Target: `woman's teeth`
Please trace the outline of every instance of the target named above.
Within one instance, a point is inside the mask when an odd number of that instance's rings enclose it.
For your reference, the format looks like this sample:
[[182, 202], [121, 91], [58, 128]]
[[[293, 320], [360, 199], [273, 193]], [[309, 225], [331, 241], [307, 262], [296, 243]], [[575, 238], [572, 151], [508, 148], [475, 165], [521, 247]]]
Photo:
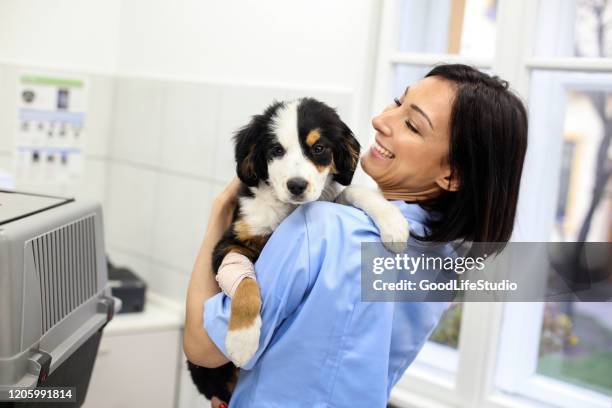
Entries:
[[389, 151], [380, 145], [376, 142], [374, 142], [373, 147], [378, 152], [382, 155], [390, 159], [393, 159], [395, 156]]

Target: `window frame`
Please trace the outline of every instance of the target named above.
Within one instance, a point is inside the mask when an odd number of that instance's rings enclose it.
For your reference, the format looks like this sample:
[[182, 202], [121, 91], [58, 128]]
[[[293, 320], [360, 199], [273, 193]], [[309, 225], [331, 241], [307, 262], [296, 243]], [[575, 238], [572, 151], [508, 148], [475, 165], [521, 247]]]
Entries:
[[[610, 407], [610, 400], [592, 391], [538, 375], [531, 375], [528, 392], [521, 391], [521, 395], [511, 395], [501, 391], [497, 385], [505, 370], [497, 370], [497, 364], [507, 364], [502, 359], [511, 357], [501, 343], [503, 331], [517, 321], [509, 316], [525, 307], [529, 308], [531, 317], [530, 328], [531, 341], [526, 335], [524, 340], [533, 342], [526, 350], [532, 353], [539, 343], [533, 341], [533, 336], [540, 333], [543, 304], [534, 308], [532, 304], [464, 303], [455, 376], [440, 369], [444, 364], [427, 358], [427, 352], [419, 356], [393, 390], [390, 402], [399, 406], [411, 407], [476, 406], [491, 408], [502, 408], [519, 406], [542, 406], [544, 401], [558, 401], [564, 407], [562, 398], [591, 407]], [[440, 62], [470, 64], [480, 69], [491, 70], [510, 82], [513, 88], [528, 105], [531, 73], [537, 70], [595, 73], [612, 73], [612, 58], [597, 58], [542, 56], [533, 55], [538, 7], [550, 6], [551, 0], [498, 0], [496, 24], [496, 49], [504, 52], [496, 52], [494, 58], [478, 58], [452, 54], [411, 53], [398, 51], [396, 40], [399, 36], [400, 0], [383, 0], [379, 3], [378, 44], [370, 111], [375, 116], [395, 96], [390, 94], [395, 67], [399, 65], [430, 66]], [[540, 190], [539, 177], [523, 177], [514, 241], [547, 241], [550, 235], [552, 219], [548, 222], [542, 220], [541, 211], [555, 202], [558, 185], [553, 185], [548, 193], [551, 198], [543, 208], [534, 208], [525, 198], [528, 192]], [[537, 158], [548, 152], [548, 142], [530, 133], [530, 140], [525, 166], [526, 172], [538, 166]], [[556, 14], [560, 24], [571, 20], [569, 13], [561, 11]], [[538, 360], [534, 359], [518, 371], [523, 373], [534, 367]], [[562, 54], [562, 44], [556, 43], [555, 48], [557, 54]], [[559, 29], [552, 28], [553, 32], [560, 33]], [[558, 0], [566, 3], [572, 0]], [[516, 27], [523, 27], [517, 33]]]

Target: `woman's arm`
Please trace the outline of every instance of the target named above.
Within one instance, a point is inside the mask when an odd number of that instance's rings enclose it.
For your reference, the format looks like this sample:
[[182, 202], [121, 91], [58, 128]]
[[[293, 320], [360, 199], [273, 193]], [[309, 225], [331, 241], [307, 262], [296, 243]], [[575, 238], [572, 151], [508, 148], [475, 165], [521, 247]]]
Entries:
[[197, 365], [212, 368], [225, 364], [228, 360], [210, 338], [204, 329], [203, 318], [205, 301], [220, 291], [212, 272], [212, 253], [215, 246], [230, 225], [236, 204], [236, 198], [240, 183], [236, 177], [213, 201], [206, 232], [193, 268], [187, 294], [183, 348], [188, 360]]

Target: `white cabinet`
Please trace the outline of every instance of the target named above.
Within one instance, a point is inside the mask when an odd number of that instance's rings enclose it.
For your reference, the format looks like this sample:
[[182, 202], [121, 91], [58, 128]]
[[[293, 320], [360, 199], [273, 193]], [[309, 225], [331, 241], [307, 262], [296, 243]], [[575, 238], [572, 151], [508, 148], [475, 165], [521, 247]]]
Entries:
[[181, 311], [164, 304], [148, 301], [144, 313], [134, 313], [116, 316], [105, 329], [102, 338], [84, 406], [88, 408], [121, 408], [126, 407], [169, 408], [177, 405], [180, 368], [184, 361], [181, 337], [183, 320]]

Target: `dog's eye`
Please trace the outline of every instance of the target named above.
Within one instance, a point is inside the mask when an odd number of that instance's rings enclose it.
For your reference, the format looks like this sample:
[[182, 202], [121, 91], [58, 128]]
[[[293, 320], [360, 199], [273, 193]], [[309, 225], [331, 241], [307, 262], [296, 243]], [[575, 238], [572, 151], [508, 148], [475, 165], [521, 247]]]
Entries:
[[318, 145], [313, 146], [313, 153], [316, 154], [320, 154], [324, 152], [325, 150], [325, 148], [321, 145], [320, 145], [316, 144]]
[[283, 155], [285, 152], [284, 148], [282, 146], [278, 145], [274, 146], [273, 146], [271, 150], [271, 154], [275, 157], [279, 157]]

